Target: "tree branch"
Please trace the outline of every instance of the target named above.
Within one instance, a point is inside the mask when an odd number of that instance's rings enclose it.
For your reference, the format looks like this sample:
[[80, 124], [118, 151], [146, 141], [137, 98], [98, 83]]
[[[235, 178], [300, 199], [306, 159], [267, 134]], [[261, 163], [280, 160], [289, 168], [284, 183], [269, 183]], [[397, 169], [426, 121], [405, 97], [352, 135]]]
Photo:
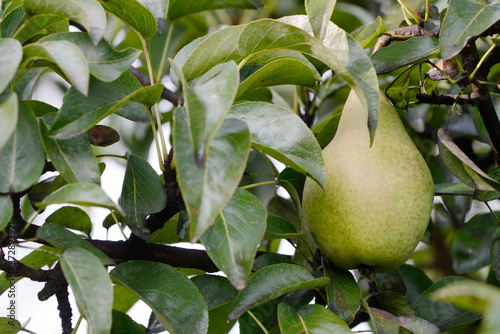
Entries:
[[475, 98], [469, 94], [465, 95], [459, 95], [442, 94], [438, 95], [430, 94], [422, 94], [418, 93], [416, 96], [417, 100], [421, 103], [431, 104], [444, 105], [453, 105], [456, 103], [460, 105], [469, 104], [473, 104]]
[[2, 249], [0, 252], [0, 270], [6, 272], [6, 278], [17, 277], [25, 277], [29, 278], [34, 281], [42, 282], [46, 282], [50, 274], [49, 270], [38, 269], [34, 269], [29, 267], [15, 259], [11, 261], [7, 261], [5, 258], [5, 254]]
[[[485, 80], [485, 75], [486, 73], [478, 71], [471, 83], [473, 91], [471, 96], [475, 101], [474, 105], [477, 107], [481, 115], [483, 122], [488, 133], [495, 159], [496, 166], [500, 165], [500, 123], [488, 89], [487, 87], [479, 83], [479, 80]], [[475, 69], [479, 61], [479, 57], [475, 43], [471, 41], [462, 51], [462, 57], [465, 71], [467, 75], [470, 75]]]
[[[150, 78], [139, 70], [131, 66], [128, 70], [136, 77], [143, 86], [147, 86], [151, 85]], [[170, 102], [175, 106], [178, 105], [179, 101], [179, 96], [165, 87], [163, 89], [162, 97]]]
[[66, 283], [66, 287], [61, 289], [56, 292], [56, 297], [58, 302], [58, 306], [59, 314], [61, 320], [62, 334], [70, 334], [73, 332], [72, 323], [72, 309], [70, 304], [69, 299], [68, 285]]
[[135, 260], [145, 260], [163, 263], [176, 267], [187, 268], [195, 268], [210, 272], [215, 272], [219, 270], [208, 256], [206, 252], [202, 250], [190, 249], [167, 245], [142, 242], [138, 238], [127, 241], [116, 241], [94, 240], [87, 240], [93, 245], [111, 258], [120, 262]]

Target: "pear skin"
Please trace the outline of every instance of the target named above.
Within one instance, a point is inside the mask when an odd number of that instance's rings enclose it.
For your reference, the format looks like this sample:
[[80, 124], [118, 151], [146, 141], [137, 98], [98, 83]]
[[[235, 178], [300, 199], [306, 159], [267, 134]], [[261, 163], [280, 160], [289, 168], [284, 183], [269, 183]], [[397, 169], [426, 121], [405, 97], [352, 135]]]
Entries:
[[323, 254], [336, 266], [343, 269], [353, 269], [367, 266], [378, 272], [386, 272], [394, 270], [406, 262], [413, 252], [423, 235], [428, 224], [433, 203], [434, 190], [432, 177], [425, 161], [407, 133], [396, 111], [385, 95], [381, 91], [379, 118], [372, 146], [367, 125], [367, 114], [355, 92], [351, 91], [345, 105], [335, 137], [323, 150], [326, 173], [325, 191], [309, 177], [306, 181], [303, 196], [303, 208], [308, 227]]

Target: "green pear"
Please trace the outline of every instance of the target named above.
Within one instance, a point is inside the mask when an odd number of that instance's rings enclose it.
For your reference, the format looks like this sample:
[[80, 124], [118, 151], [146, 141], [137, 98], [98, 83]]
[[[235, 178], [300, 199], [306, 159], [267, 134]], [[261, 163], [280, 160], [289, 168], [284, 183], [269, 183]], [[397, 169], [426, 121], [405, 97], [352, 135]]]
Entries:
[[345, 104], [337, 132], [333, 140], [322, 150], [326, 171], [325, 191], [309, 177], [306, 181], [303, 196], [303, 208], [308, 227], [323, 254], [336, 266], [343, 269], [353, 269], [367, 266], [376, 272], [393, 271], [406, 262], [415, 249], [427, 227], [433, 203], [434, 190], [432, 177], [425, 161], [407, 133], [395, 109], [384, 94], [380, 92], [380, 107], [378, 123], [372, 145], [367, 124], [367, 114], [355, 92], [352, 90]]

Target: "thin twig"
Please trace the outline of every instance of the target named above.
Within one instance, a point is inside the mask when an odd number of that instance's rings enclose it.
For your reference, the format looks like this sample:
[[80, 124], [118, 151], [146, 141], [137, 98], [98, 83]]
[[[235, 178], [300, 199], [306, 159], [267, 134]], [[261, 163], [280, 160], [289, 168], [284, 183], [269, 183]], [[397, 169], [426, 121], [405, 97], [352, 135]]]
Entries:
[[[152, 83], [151, 82], [148, 76], [137, 69], [131, 66], [128, 70], [136, 77], [143, 86], [148, 86]], [[173, 104], [175, 106], [179, 104], [179, 96], [175, 93], [169, 90], [165, 87], [163, 89], [162, 97]]]

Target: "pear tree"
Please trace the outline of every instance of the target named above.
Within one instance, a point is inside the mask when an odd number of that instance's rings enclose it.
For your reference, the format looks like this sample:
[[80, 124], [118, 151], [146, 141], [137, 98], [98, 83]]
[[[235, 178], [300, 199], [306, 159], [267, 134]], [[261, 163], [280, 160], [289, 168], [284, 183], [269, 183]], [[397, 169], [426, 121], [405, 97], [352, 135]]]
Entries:
[[500, 2], [496, 0], [356, 0], [0, 0], [0, 281], [0, 333], [214, 333], [376, 333], [403, 334], [466, 333], [491, 334], [500, 331], [500, 298], [500, 123], [497, 111], [500, 106]]

